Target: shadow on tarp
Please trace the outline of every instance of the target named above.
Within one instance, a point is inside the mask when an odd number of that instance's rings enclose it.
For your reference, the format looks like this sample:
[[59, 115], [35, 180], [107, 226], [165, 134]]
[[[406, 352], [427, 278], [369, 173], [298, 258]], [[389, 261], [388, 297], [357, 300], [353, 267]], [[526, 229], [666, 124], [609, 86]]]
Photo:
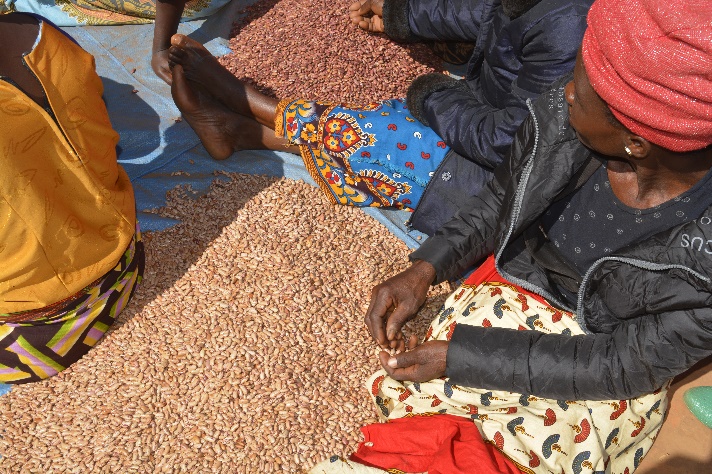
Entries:
[[[169, 86], [155, 76], [150, 66], [153, 25], [102, 26], [65, 28], [80, 44], [96, 58], [97, 70], [106, 85], [104, 94], [112, 124], [121, 136], [119, 144], [119, 160], [131, 179], [136, 193], [140, 224], [144, 230], [162, 230], [177, 222], [144, 211], [164, 206], [166, 192], [178, 185], [189, 184], [197, 195], [205, 192], [219, 171], [289, 177], [316, 185], [306, 171], [300, 158], [289, 153], [265, 151], [242, 151], [223, 161], [213, 161], [202, 146], [198, 138], [186, 122], [178, 121], [180, 114], [171, 97]], [[235, 0], [207, 19], [181, 23], [178, 31], [203, 43], [215, 56], [229, 54], [228, 39], [232, 25], [242, 10], [255, 0]], [[416, 248], [425, 236], [417, 232], [409, 232], [404, 225], [410, 214], [402, 211], [367, 209], [364, 211], [378, 220], [411, 248]]]

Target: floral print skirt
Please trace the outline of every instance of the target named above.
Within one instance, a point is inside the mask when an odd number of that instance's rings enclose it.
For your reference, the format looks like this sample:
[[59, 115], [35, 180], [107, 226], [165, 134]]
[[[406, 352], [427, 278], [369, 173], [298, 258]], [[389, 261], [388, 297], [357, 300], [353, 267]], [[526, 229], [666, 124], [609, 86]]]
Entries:
[[[423, 383], [399, 382], [389, 377], [381, 369], [366, 382], [380, 416], [385, 420], [403, 417], [445, 413], [471, 418], [486, 440], [494, 444], [524, 472], [589, 474], [596, 473], [630, 474], [637, 468], [642, 458], [649, 450], [661, 426], [668, 406], [667, 386], [654, 393], [628, 400], [588, 401], [555, 400], [524, 394], [452, 385], [446, 377]], [[576, 335], [584, 333], [571, 315], [547, 304], [543, 299], [507, 282], [495, 270], [492, 257], [480, 269], [475, 272], [448, 299], [430, 326], [425, 340], [449, 340], [456, 325], [463, 324]]]
[[298, 146], [307, 169], [332, 203], [364, 207], [393, 207], [401, 209], [415, 209], [428, 183], [450, 149], [435, 132], [412, 117], [404, 100], [397, 99], [369, 104], [361, 107], [314, 101], [288, 99], [280, 102], [276, 112], [275, 129], [276, 136], [285, 138], [291, 143]]

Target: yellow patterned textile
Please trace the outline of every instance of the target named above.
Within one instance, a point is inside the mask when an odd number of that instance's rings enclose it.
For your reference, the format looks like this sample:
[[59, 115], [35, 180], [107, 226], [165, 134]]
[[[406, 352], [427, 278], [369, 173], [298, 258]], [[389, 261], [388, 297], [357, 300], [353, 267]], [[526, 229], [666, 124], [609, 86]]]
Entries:
[[0, 14], [10, 13], [10, 12], [14, 11], [14, 6], [10, 4], [7, 3], [6, 0], [0, 0]]
[[112, 128], [102, 96], [103, 86], [94, 68], [94, 59], [62, 33], [46, 23], [42, 23], [39, 38], [33, 50], [25, 56], [25, 62], [38, 79], [46, 93], [51, 111], [45, 110], [10, 82], [0, 79], [0, 151], [3, 155], [0, 168], [0, 313], [11, 313], [41, 308], [73, 295], [114, 268], [134, 236], [136, 218], [133, 191], [127, 175], [116, 161], [117, 134]]
[[[55, 0], [56, 4], [68, 15], [76, 20], [80, 24], [96, 25], [115, 24], [131, 24], [150, 23], [155, 19], [156, 9], [156, 2], [143, 0]], [[211, 0], [187, 0], [182, 17], [186, 18], [192, 18], [211, 4]]]

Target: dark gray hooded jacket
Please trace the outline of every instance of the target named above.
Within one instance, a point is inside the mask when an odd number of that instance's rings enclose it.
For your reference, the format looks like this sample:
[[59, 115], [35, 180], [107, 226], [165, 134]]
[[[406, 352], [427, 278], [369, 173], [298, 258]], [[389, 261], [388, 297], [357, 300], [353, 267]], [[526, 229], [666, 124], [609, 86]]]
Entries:
[[524, 242], [523, 232], [534, 224], [593, 154], [579, 142], [570, 126], [562, 86], [543, 94], [530, 108], [533, 112], [517, 133], [508, 159], [495, 172], [494, 178], [479, 195], [469, 200], [453, 218], [411, 255], [411, 259], [425, 260], [433, 264], [437, 272], [436, 282], [455, 278], [473, 264], [494, 253], [497, 269], [507, 280], [543, 297], [556, 306], [572, 311], [586, 334], [576, 336], [457, 325], [448, 350], [446, 374], [454, 384], [509, 391], [556, 399], [628, 399], [657, 390], [666, 382], [712, 353], [712, 209], [687, 224], [675, 227], [601, 258], [588, 269], [581, 281], [576, 308], [565, 307], [551, 282], [551, 272], [536, 263]]

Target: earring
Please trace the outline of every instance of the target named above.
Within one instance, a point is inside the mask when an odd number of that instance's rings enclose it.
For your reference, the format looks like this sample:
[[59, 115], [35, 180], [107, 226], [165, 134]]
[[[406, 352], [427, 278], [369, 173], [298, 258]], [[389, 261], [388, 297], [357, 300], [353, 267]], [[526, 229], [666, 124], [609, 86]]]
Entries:
[[631, 157], [633, 156], [631, 149], [627, 146], [624, 146], [624, 149], [627, 155]]

